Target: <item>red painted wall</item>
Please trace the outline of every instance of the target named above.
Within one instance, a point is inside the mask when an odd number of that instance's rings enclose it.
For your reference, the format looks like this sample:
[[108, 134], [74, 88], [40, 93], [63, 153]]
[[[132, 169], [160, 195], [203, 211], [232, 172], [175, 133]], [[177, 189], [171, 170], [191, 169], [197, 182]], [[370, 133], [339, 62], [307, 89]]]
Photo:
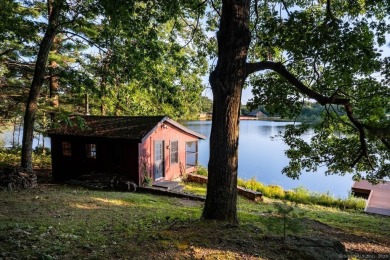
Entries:
[[[153, 169], [154, 163], [154, 141], [164, 141], [164, 175], [163, 180], [172, 180], [181, 176], [181, 169], [186, 171], [186, 173], [194, 171], [194, 167], [187, 169], [185, 168], [186, 160], [186, 142], [191, 141], [196, 141], [199, 139], [175, 127], [167, 122], [162, 123], [164, 124], [159, 124], [155, 130], [147, 139], [144, 143], [139, 144], [139, 155], [140, 153], [139, 162], [139, 168], [141, 179], [141, 183], [145, 171], [154, 180], [154, 173]], [[170, 159], [170, 141], [178, 141], [178, 149], [179, 163], [171, 164]]]

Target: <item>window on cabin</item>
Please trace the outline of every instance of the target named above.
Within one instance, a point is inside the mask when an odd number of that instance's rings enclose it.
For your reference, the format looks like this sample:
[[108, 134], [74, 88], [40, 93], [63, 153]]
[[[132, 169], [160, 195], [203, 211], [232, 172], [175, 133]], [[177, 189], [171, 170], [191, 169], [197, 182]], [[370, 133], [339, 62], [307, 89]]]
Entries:
[[69, 142], [62, 142], [62, 152], [63, 156], [71, 156], [71, 143]]
[[179, 158], [178, 153], [178, 141], [172, 141], [170, 145], [170, 160], [171, 164], [179, 163], [178, 162]]
[[198, 162], [198, 142], [196, 141], [192, 141], [190, 142], [186, 142], [186, 168], [188, 168], [196, 166]]
[[86, 144], [86, 156], [89, 158], [96, 158], [96, 144]]

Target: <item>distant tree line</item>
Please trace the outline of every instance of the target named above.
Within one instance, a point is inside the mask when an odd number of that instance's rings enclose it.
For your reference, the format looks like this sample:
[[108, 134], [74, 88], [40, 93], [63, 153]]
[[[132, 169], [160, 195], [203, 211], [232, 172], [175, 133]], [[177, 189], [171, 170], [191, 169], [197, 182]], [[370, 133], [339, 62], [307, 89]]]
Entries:
[[304, 122], [310, 124], [317, 124], [322, 122], [322, 117], [327, 113], [335, 113], [340, 116], [345, 115], [345, 110], [336, 106], [332, 105], [327, 106], [323, 106], [317, 102], [303, 102], [299, 112], [295, 117], [290, 117], [282, 116], [278, 113], [272, 113], [267, 110], [266, 106], [261, 105], [256, 107], [253, 110], [253, 104], [250, 102], [247, 103], [249, 104], [241, 106], [241, 115], [248, 115], [251, 111], [258, 110], [262, 112], [267, 116], [272, 117], [280, 117], [285, 120], [290, 120]]

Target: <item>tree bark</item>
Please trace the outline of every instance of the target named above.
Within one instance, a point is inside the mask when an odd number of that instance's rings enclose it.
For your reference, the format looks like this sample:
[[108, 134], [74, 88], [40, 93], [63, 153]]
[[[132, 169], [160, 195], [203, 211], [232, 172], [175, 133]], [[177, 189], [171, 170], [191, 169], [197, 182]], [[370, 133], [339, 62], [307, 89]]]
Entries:
[[[55, 115], [58, 110], [59, 106], [59, 77], [57, 73], [56, 74], [56, 69], [58, 65], [55, 60], [49, 60], [49, 94], [51, 109], [52, 107], [50, 114], [51, 123], [55, 122], [54, 121]], [[53, 53], [57, 53], [59, 49], [61, 42], [57, 34], [56, 34], [53, 40], [52, 47], [51, 45], [51, 50]]]
[[232, 224], [238, 224], [236, 203], [237, 205], [237, 182], [239, 127], [239, 119], [242, 89], [246, 78], [246, 66], [247, 54], [250, 42], [251, 36], [249, 29], [249, 20], [250, 0], [245, 0], [229, 1], [223, 1], [219, 30], [217, 34], [218, 48], [218, 60], [215, 69], [210, 76], [210, 82], [213, 93], [213, 106], [212, 127], [210, 139], [210, 157], [208, 167], [209, 175], [207, 189], [207, 195], [203, 215], [203, 219], [211, 219], [228, 221]]
[[59, 24], [59, 18], [64, 2], [63, 0], [49, 0], [48, 2], [49, 16], [47, 29], [40, 44], [32, 82], [30, 88], [30, 90], [24, 117], [23, 136], [22, 146], [21, 167], [28, 172], [33, 172], [32, 161], [32, 155], [33, 133], [35, 116], [38, 106], [38, 99], [44, 80], [46, 64], [48, 59], [48, 55], [55, 36], [57, 32], [57, 28]]

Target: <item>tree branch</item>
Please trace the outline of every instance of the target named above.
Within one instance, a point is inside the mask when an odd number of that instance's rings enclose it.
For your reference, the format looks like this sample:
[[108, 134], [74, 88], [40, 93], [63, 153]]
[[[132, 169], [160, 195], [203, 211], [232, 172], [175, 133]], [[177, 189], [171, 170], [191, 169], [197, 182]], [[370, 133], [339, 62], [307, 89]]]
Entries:
[[316, 92], [309, 88], [298, 79], [294, 75], [290, 73], [282, 63], [279, 62], [263, 61], [262, 62], [252, 63], [247, 63], [246, 68], [246, 74], [247, 76], [255, 72], [266, 70], [272, 70], [276, 72], [282, 76], [288, 81], [301, 93], [313, 99], [314, 99], [322, 105], [331, 104], [340, 105], [344, 105], [349, 102], [349, 99], [334, 97], [336, 96], [328, 97], [324, 96]]
[[371, 134], [377, 137], [386, 147], [390, 149], [390, 144], [387, 138], [390, 132], [390, 124], [380, 128], [368, 126], [360, 122], [353, 114], [352, 105], [349, 98], [340, 98], [336, 93], [329, 97], [322, 95], [308, 87], [292, 74], [286, 68], [283, 64], [269, 61], [261, 61], [263, 62], [251, 63], [247, 63], [246, 68], [246, 75], [248, 76], [252, 73], [264, 70], [271, 70], [279, 74], [292, 84], [299, 92], [315, 100], [319, 103], [324, 106], [328, 104], [339, 105], [343, 105], [348, 117], [354, 128], [358, 131], [360, 144], [360, 150], [361, 152], [356, 160], [351, 164], [354, 165], [361, 159], [362, 155], [367, 159], [368, 163], [372, 166], [368, 151], [366, 129]]
[[290, 13], [284, 0], [281, 1], [285, 9], [288, 16], [290, 16]]
[[0, 57], [1, 56], [5, 55], [15, 50], [14, 48], [10, 48], [12, 49], [8, 49], [0, 53]]
[[7, 60], [3, 60], [3, 64], [5, 64], [7, 66], [15, 68], [22, 68], [27, 69], [33, 71], [34, 69], [35, 63], [30, 63], [20, 62], [8, 59]]
[[[193, 27], [192, 31], [191, 36], [187, 43], [186, 43], [180, 48], [185, 48], [189, 43], [193, 41], [193, 40], [195, 36], [197, 28], [198, 30], [199, 24], [201, 13], [201, 12], [199, 9], [198, 12], [195, 26], [192, 26], [189, 24], [187, 22], [180, 14], [180, 16], [187, 25], [187, 26], [192, 27]], [[197, 9], [198, 9], [208, 1], [206, 0], [198, 4]]]
[[371, 166], [372, 166], [371, 161], [369, 157], [368, 152], [366, 140], [366, 133], [365, 133], [363, 124], [360, 123], [353, 115], [352, 105], [349, 102], [344, 105], [345, 110], [349, 119], [357, 129], [359, 133], [359, 139], [361, 147], [361, 151], [364, 155], [368, 161]]
[[221, 16], [221, 14], [219, 9], [217, 9], [215, 5], [213, 0], [211, 0], [211, 4], [215, 12], [217, 13], [220, 18]]
[[334, 16], [332, 11], [331, 8], [331, 1], [329, 0], [327, 0], [326, 6], [326, 10], [327, 18], [329, 18], [334, 21], [338, 21], [338, 19]]
[[258, 4], [258, 0], [255, 0], [254, 3], [254, 9], [256, 18], [254, 23], [253, 28], [251, 32], [252, 34], [254, 30], [255, 31], [257, 32], [256, 27], [258, 23], [259, 19]]
[[106, 49], [105, 51], [101, 46], [94, 42], [79, 34], [69, 31], [68, 31], [63, 30], [58, 32], [59, 33], [69, 34], [77, 37], [80, 38], [92, 46], [96, 47], [97, 48], [105, 53], [106, 53]]

